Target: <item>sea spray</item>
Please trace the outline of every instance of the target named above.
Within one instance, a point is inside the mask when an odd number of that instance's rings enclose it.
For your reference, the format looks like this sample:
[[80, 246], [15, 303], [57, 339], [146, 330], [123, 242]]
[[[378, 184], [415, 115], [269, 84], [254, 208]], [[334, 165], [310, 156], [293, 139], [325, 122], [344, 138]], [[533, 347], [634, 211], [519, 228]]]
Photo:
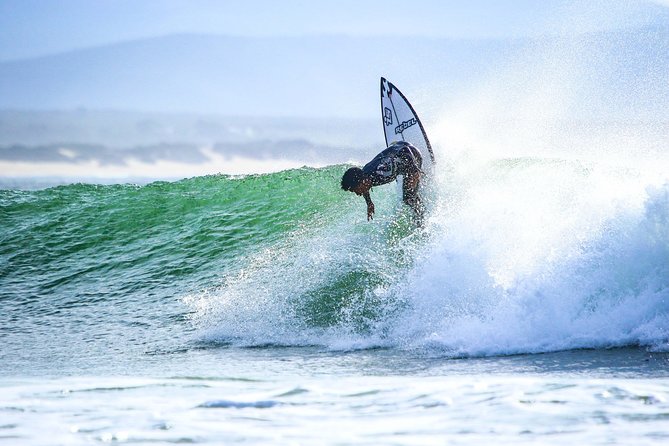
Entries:
[[318, 222], [308, 221], [281, 240], [241, 261], [238, 269], [224, 274], [221, 285], [203, 293], [187, 296], [186, 301], [195, 307], [194, 320], [204, 331], [204, 338], [209, 341], [253, 345], [275, 344], [284, 345], [341, 344], [344, 338], [369, 346], [378, 340], [379, 329], [397, 309], [401, 301], [387, 293], [387, 288], [402, 278], [406, 269], [413, 261], [418, 234], [414, 232], [409, 213], [402, 210], [393, 190], [384, 190], [374, 194], [378, 209], [374, 223], [365, 222], [364, 202], [353, 195], [340, 191], [343, 204], [323, 211], [331, 216]]
[[[422, 258], [408, 274], [408, 281], [397, 291], [411, 296], [412, 306], [397, 323], [392, 336], [408, 348], [437, 348], [453, 355], [485, 355], [536, 352], [573, 348], [594, 348], [633, 344], [658, 345], [666, 341], [669, 310], [669, 228], [666, 216], [669, 205], [666, 196], [669, 185], [645, 185], [633, 174], [621, 185], [620, 172], [601, 171], [596, 167], [584, 170], [569, 163], [558, 163], [552, 160], [508, 164], [500, 170], [514, 175], [499, 175], [500, 163], [488, 165], [486, 178], [468, 186], [465, 203], [455, 215], [444, 214], [433, 217], [435, 235]], [[619, 187], [607, 188], [604, 177]], [[556, 174], [561, 176], [562, 182], [553, 181]], [[530, 172], [534, 180], [528, 183]]]

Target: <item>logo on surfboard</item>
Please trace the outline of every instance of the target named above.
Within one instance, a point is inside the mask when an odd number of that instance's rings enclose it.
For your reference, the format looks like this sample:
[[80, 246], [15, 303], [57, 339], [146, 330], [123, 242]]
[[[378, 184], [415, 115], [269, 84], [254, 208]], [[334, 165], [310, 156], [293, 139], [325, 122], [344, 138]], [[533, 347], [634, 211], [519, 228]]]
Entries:
[[390, 109], [386, 107], [384, 109], [384, 123], [387, 127], [388, 126], [393, 124], [392, 116], [392, 113]]
[[411, 118], [410, 120], [404, 121], [395, 128], [395, 134], [399, 134], [403, 132], [403, 131], [416, 124], [417, 124], [417, 120], [415, 118]]

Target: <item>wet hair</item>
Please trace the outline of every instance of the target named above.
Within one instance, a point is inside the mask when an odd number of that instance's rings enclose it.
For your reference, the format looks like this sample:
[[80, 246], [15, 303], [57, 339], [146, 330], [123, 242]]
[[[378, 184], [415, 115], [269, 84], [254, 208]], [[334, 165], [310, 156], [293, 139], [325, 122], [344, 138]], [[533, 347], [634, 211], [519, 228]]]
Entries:
[[361, 168], [357, 167], [352, 167], [347, 170], [344, 174], [341, 181], [341, 188], [347, 191], [351, 191], [358, 186], [365, 176]]

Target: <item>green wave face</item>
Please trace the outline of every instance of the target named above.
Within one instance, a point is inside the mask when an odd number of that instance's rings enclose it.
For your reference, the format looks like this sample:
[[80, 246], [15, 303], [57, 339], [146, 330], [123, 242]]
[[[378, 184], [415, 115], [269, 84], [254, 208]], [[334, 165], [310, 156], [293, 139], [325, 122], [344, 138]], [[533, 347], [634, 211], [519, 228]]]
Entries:
[[[389, 280], [389, 266], [403, 263], [393, 242], [411, 233], [408, 223], [393, 218], [393, 224], [383, 224], [384, 218], [399, 206], [394, 191], [375, 191], [380, 225], [363, 224], [365, 213], [364, 201], [338, 188], [344, 165], [320, 169], [304, 168], [272, 174], [240, 177], [212, 176], [189, 179], [173, 183], [157, 182], [145, 186], [125, 185], [102, 186], [77, 184], [36, 191], [1, 191], [0, 299], [27, 315], [74, 315], [103, 322], [110, 313], [139, 320], [152, 317], [182, 319], [189, 314], [201, 322], [211, 317], [239, 319], [241, 310], [253, 308], [245, 317], [271, 316], [273, 324], [290, 313], [291, 323], [307, 327], [326, 327], [356, 318], [363, 328], [378, 312], [370, 302], [363, 303], [364, 297]], [[275, 313], [260, 311], [268, 301], [281, 307]], [[225, 313], [232, 303], [241, 307]], [[189, 306], [181, 301], [188, 294]]]

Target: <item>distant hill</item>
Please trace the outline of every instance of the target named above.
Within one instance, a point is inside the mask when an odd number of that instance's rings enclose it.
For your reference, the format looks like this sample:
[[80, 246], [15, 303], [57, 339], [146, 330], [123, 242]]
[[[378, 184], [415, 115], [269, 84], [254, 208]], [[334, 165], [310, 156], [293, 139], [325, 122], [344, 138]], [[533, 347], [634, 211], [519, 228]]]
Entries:
[[153, 111], [183, 111], [232, 115], [369, 117], [378, 110], [377, 86], [379, 77], [385, 75], [416, 96], [418, 86], [438, 85], [447, 92], [454, 92], [474, 79], [485, 75], [504, 54], [515, 46], [509, 42], [492, 40], [462, 41], [435, 39], [327, 36], [315, 37], [255, 38], [186, 34], [134, 41], [32, 59], [0, 63], [0, 108], [39, 109], [72, 109], [77, 107]]
[[378, 113], [377, 87], [379, 76], [384, 75], [397, 84], [425, 114], [451, 100], [464, 98], [481, 84], [491, 85], [491, 95], [514, 93], [497, 98], [505, 109], [515, 107], [530, 82], [550, 101], [574, 102], [572, 109], [588, 116], [594, 113], [615, 113], [632, 115], [663, 113], [669, 103], [669, 26], [534, 40], [455, 40], [408, 37], [364, 37], [328, 36], [261, 38], [182, 34], [115, 44], [32, 59], [0, 63], [0, 109], [42, 110], [87, 108], [169, 112], [215, 113], [230, 116], [272, 116], [370, 118]]

